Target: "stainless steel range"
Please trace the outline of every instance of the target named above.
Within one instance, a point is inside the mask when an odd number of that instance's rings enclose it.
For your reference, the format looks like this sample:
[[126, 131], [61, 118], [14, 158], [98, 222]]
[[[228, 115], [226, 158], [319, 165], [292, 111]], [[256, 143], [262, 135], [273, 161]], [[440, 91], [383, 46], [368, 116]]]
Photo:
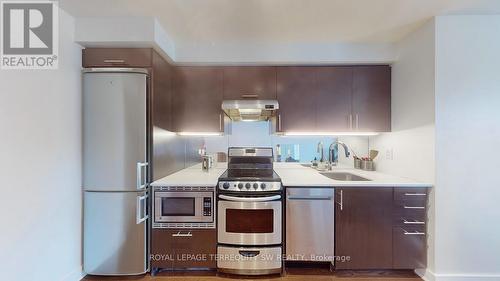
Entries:
[[259, 275], [281, 273], [282, 269], [282, 252], [283, 234], [282, 230], [283, 190], [279, 176], [273, 170], [273, 148], [249, 148], [231, 147], [228, 151], [228, 169], [219, 179], [217, 194], [218, 217], [217, 221], [218, 243], [218, 258], [217, 265], [219, 271], [228, 273], [246, 275]]

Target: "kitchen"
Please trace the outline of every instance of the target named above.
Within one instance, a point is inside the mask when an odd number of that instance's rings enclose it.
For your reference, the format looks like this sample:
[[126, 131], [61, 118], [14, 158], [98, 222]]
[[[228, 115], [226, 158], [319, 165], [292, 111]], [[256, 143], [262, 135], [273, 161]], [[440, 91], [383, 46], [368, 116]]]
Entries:
[[[5, 186], [23, 186], [15, 191], [6, 190], [6, 198], [24, 198], [33, 209], [16, 207], [14, 199], [2, 202], [2, 210], [18, 210], [18, 215], [7, 219], [2, 248], [2, 270], [10, 280], [146, 280], [152, 279], [211, 280], [236, 279], [317, 280], [499, 280], [497, 226], [492, 223], [500, 213], [495, 201], [500, 195], [494, 187], [498, 115], [496, 108], [500, 86], [495, 76], [498, 41], [499, 16], [488, 14], [500, 12], [497, 3], [468, 1], [384, 2], [398, 8], [396, 12], [376, 9], [377, 4], [320, 1], [309, 7], [300, 0], [284, 3], [210, 1], [203, 4], [193, 1], [108, 3], [65, 1], [59, 2], [59, 69], [30, 71], [7, 69], [1, 71], [2, 93], [20, 93], [2, 102], [2, 131], [13, 133], [5, 138]], [[234, 9], [245, 11], [240, 19], [234, 16]], [[285, 9], [294, 17], [284, 17], [278, 10]], [[219, 7], [220, 19], [209, 12]], [[20, 263], [32, 268], [20, 271]], [[478, 150], [493, 154], [486, 158]]]

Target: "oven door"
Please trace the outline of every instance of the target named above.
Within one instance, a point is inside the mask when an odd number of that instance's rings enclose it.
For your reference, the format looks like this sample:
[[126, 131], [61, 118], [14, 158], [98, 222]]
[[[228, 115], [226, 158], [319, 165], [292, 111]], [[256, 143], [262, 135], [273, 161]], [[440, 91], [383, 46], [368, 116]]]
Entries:
[[251, 246], [266, 245], [277, 245], [282, 243], [282, 204], [280, 195], [269, 196], [265, 197], [236, 197], [225, 195], [219, 195], [218, 208], [218, 243], [226, 244]]
[[170, 191], [156, 191], [154, 195], [155, 200], [154, 207], [155, 222], [160, 223], [194, 223], [213, 222], [213, 192], [206, 192]]

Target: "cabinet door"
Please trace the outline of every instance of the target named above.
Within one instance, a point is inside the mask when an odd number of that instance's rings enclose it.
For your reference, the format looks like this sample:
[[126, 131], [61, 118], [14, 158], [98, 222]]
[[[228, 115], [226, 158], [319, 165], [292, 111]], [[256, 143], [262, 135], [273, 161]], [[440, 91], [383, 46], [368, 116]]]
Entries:
[[353, 82], [353, 103], [352, 103], [354, 119], [354, 128], [359, 131], [372, 132], [387, 132], [391, 130], [391, 73], [390, 66], [359, 66], [354, 67]]
[[175, 256], [173, 248], [173, 239], [171, 235], [178, 232], [166, 229], [153, 229], [151, 232], [151, 253], [150, 262], [152, 268], [174, 268], [174, 260]]
[[279, 104], [278, 121], [278, 131], [291, 132], [314, 132], [316, 119], [316, 95], [314, 78], [316, 67], [277, 67], [277, 95]]
[[425, 226], [411, 226], [399, 227], [393, 227], [393, 269], [409, 269], [426, 268], [426, 230]]
[[276, 99], [276, 67], [244, 67], [224, 67], [224, 99]]
[[216, 251], [216, 246], [217, 242], [215, 229], [199, 229], [195, 230], [185, 229], [154, 229], [152, 232], [152, 259], [151, 263], [152, 267], [169, 268], [179, 269], [188, 268], [216, 268], [216, 263], [215, 257]]
[[393, 191], [392, 188], [370, 188], [350, 187], [348, 188], [337, 188], [335, 197], [337, 202], [335, 212], [335, 252], [336, 256], [350, 257], [349, 261], [341, 262], [336, 262], [335, 267], [338, 269], [387, 269], [392, 268], [392, 195]]
[[177, 132], [219, 132], [223, 131], [223, 114], [221, 109], [223, 86], [223, 72], [221, 68], [213, 67], [178, 67], [175, 72], [174, 79], [173, 106], [174, 127]]
[[152, 67], [153, 68], [151, 81], [152, 85], [152, 116], [153, 126], [161, 128], [165, 130], [172, 131], [172, 68], [165, 59], [155, 52], [153, 52]]
[[316, 87], [317, 91], [316, 104], [316, 130], [321, 131], [327, 131], [345, 132], [351, 130], [352, 120], [351, 112], [352, 96], [352, 78], [353, 72], [352, 67], [318, 67], [316, 71]]
[[152, 49], [148, 48], [88, 48], [82, 50], [82, 63], [83, 67], [150, 67], [152, 58]]

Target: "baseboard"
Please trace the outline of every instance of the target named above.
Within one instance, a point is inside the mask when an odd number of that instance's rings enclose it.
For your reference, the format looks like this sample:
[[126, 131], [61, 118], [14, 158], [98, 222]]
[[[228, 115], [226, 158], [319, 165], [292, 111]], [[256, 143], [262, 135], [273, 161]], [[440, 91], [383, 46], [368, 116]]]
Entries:
[[87, 275], [83, 272], [83, 268], [81, 266], [76, 269], [63, 277], [61, 280], [64, 281], [79, 281], [85, 277]]
[[428, 281], [500, 281], [500, 274], [495, 275], [491, 274], [437, 274], [427, 269], [425, 270], [415, 270], [415, 273], [420, 276], [423, 280]]

